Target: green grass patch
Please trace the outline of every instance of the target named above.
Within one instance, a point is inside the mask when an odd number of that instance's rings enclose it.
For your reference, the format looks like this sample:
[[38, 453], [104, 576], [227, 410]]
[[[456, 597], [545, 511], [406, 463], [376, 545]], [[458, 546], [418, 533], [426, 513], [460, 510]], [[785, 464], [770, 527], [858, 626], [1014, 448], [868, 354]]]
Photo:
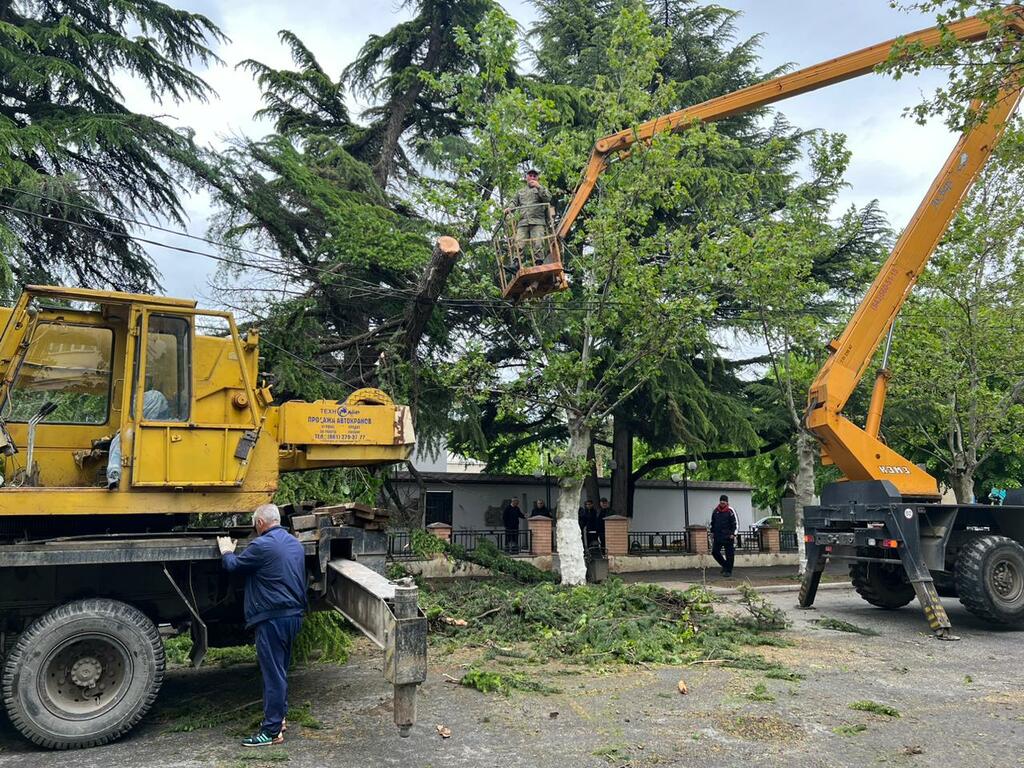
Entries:
[[860, 734], [868, 730], [867, 726], [863, 724], [848, 724], [839, 726], [832, 729], [833, 733], [842, 736], [848, 737]]
[[[185, 706], [168, 709], [158, 713], [159, 719], [167, 725], [167, 731], [173, 733], [186, 733], [223, 727], [233, 734], [240, 735], [253, 732], [262, 723], [262, 703], [257, 701], [233, 707], [227, 707], [221, 702], [208, 699], [200, 699]], [[319, 731], [325, 726], [312, 715], [310, 702], [300, 705], [291, 707], [287, 718], [290, 727], [299, 726]], [[265, 755], [266, 751], [258, 750], [258, 754]]]
[[313, 716], [311, 712], [311, 704], [307, 702], [297, 707], [291, 707], [288, 712], [287, 719], [289, 725], [296, 725], [315, 730], [320, 730], [324, 728], [323, 723]]
[[892, 718], [900, 718], [901, 714], [897, 709], [891, 706], [868, 700], [855, 701], [849, 705], [849, 709], [858, 711], [862, 711]]
[[765, 671], [765, 677], [769, 679], [774, 679], [792, 682], [797, 682], [804, 679], [804, 675], [780, 666], [769, 669]]
[[591, 755], [603, 758], [608, 761], [619, 765], [628, 764], [629, 756], [627, 747], [623, 745], [608, 745], [610, 746], [601, 747], [593, 751]]
[[258, 724], [263, 707], [257, 702], [231, 708], [206, 699], [192, 702], [186, 706], [166, 710], [160, 714], [160, 719], [167, 724], [167, 731], [173, 733], [187, 733], [231, 725], [239, 727], [256, 719]]
[[834, 618], [828, 617], [824, 617], [813, 622], [818, 628], [828, 630], [858, 634], [866, 636], [877, 636], [878, 632], [872, 629], [858, 626], [849, 622]]
[[775, 697], [769, 691], [765, 683], [761, 682], [756, 684], [753, 690], [746, 695], [746, 698], [752, 701], [759, 702], [771, 702], [775, 701]]
[[471, 667], [459, 681], [461, 685], [475, 689], [484, 693], [496, 692], [507, 696], [514, 690], [543, 694], [560, 693], [560, 689], [545, 684], [518, 672], [509, 671], [499, 672], [478, 667]]

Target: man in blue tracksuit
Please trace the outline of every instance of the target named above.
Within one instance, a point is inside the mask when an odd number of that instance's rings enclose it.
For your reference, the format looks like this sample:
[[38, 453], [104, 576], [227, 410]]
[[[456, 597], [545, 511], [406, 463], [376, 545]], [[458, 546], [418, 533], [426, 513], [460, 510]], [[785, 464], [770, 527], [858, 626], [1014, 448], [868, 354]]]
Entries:
[[262, 675], [264, 692], [264, 719], [256, 734], [243, 740], [243, 746], [256, 747], [282, 743], [287, 706], [287, 673], [291, 658], [292, 646], [301, 626], [303, 614], [307, 606], [304, 552], [302, 545], [292, 534], [280, 527], [280, 512], [274, 504], [266, 504], [257, 508], [253, 515], [253, 524], [257, 535], [238, 556], [234, 552], [236, 543], [228, 537], [218, 537], [224, 570], [245, 574], [244, 614], [247, 628], [255, 628], [257, 656]]

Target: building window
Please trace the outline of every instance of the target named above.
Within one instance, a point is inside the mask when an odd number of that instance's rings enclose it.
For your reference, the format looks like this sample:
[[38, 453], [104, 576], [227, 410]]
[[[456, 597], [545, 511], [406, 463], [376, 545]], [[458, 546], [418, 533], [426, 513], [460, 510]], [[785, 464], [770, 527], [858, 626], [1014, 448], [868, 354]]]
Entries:
[[448, 525], [453, 525], [453, 491], [426, 491], [426, 505], [425, 522], [428, 526], [433, 523], [444, 523]]

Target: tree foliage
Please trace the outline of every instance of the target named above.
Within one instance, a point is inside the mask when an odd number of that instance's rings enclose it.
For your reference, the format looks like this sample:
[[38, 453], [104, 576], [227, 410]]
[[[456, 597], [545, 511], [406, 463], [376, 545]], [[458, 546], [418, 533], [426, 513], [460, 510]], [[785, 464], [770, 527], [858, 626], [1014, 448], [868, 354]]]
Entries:
[[373, 104], [362, 116], [369, 121], [356, 143], [355, 154], [373, 167], [375, 178], [382, 189], [387, 187], [396, 170], [405, 173], [414, 172], [414, 166], [401, 144], [408, 143], [421, 152], [430, 141], [459, 136], [463, 128], [459, 113], [425, 87], [426, 77], [467, 70], [474, 64], [468, 48], [457, 43], [458, 30], [472, 35], [484, 15], [496, 6], [494, 0], [404, 0], [403, 7], [415, 7], [416, 13], [412, 19], [397, 25], [383, 35], [371, 35], [345, 73], [345, 79], [358, 93], [373, 99]]
[[132, 239], [125, 217], [162, 217], [183, 225], [182, 193], [190, 186], [212, 177], [187, 129], [174, 129], [159, 118], [131, 112], [117, 83], [126, 75], [141, 83], [155, 103], [208, 99], [211, 89], [192, 68], [217, 61], [210, 46], [224, 37], [207, 17], [177, 9], [156, 0], [123, 0], [112, 4], [84, 0], [11, 0], [0, 4], [0, 142], [6, 158], [0, 166], [0, 204], [6, 207], [0, 225], [0, 250], [18, 282], [64, 282], [139, 291], [154, 287], [157, 277], [152, 261]]
[[[882, 70], [899, 79], [906, 75], [916, 75], [927, 68], [941, 68], [947, 75], [946, 82], [907, 111], [920, 123], [932, 117], [941, 117], [954, 130], [961, 130], [984, 117], [1006, 90], [1013, 87], [1018, 80], [1024, 47], [1020, 33], [1010, 24], [1009, 11], [1020, 8], [1017, 3], [998, 0], [914, 0], [893, 4], [905, 10], [932, 15], [943, 34], [940, 45], [927, 49], [917, 43], [899, 42]], [[949, 31], [949, 26], [970, 16], [980, 16], [989, 26], [989, 35], [981, 41], [968, 42], [958, 41]], [[1018, 22], [1022, 20], [1018, 9], [1016, 17]]]

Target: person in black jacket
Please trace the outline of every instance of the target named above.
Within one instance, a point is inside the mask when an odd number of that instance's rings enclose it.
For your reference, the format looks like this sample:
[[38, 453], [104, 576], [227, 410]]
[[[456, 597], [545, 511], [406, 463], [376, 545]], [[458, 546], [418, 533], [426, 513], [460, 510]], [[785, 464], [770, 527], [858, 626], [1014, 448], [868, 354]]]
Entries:
[[588, 534], [591, 530], [596, 532], [596, 512], [592, 500], [588, 498], [578, 510], [578, 519], [585, 550], [589, 547], [589, 538]]
[[[710, 525], [713, 539], [712, 557], [722, 566], [721, 576], [731, 576], [734, 564], [735, 550], [734, 544], [737, 527], [736, 514], [729, 504], [727, 495], [722, 494], [720, 498], [720, 502], [712, 512]], [[726, 553], [723, 559], [722, 552], [723, 547]]]
[[280, 527], [280, 511], [273, 503], [258, 506], [253, 515], [253, 524], [257, 534], [239, 556], [235, 554], [236, 542], [228, 537], [217, 537], [223, 566], [228, 572], [245, 574], [244, 612], [247, 628], [255, 628], [257, 656], [263, 682], [264, 717], [258, 732], [242, 741], [244, 747], [261, 747], [282, 743], [287, 711], [287, 674], [294, 641], [301, 627], [307, 604], [305, 557], [303, 546], [291, 533]]
[[514, 554], [518, 552], [520, 524], [520, 520], [527, 518], [524, 512], [520, 507], [518, 498], [513, 497], [503, 509], [502, 514], [502, 518], [505, 531], [505, 549], [507, 553]]

